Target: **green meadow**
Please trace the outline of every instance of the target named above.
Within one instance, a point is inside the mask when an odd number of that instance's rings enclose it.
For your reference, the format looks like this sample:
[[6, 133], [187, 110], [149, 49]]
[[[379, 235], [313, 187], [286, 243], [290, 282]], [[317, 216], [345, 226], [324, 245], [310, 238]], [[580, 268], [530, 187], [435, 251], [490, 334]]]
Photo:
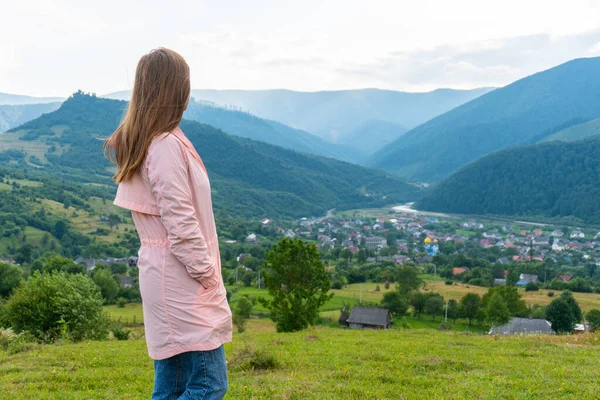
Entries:
[[[492, 337], [454, 332], [440, 332], [428, 329], [373, 331], [359, 331], [318, 326], [305, 331], [285, 334], [275, 332], [273, 324], [266, 319], [253, 319], [244, 334], [235, 333], [233, 343], [225, 345], [230, 377], [230, 389], [226, 399], [573, 399], [597, 399], [597, 363], [600, 356], [600, 335]], [[136, 339], [125, 341], [110, 340], [101, 342], [64, 343], [38, 346], [31, 350], [13, 355], [0, 352], [0, 399], [149, 399], [152, 390], [153, 366], [147, 355], [143, 335], [136, 329]]]

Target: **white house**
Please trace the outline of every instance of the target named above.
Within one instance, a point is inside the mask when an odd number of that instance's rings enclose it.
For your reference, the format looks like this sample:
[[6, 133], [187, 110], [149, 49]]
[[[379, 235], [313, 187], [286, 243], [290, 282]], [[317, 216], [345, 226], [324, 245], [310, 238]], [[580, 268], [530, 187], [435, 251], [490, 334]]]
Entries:
[[575, 238], [585, 238], [585, 234], [583, 232], [579, 231], [575, 230], [577, 231], [572, 231], [570, 235], [570, 238], [574, 239]]

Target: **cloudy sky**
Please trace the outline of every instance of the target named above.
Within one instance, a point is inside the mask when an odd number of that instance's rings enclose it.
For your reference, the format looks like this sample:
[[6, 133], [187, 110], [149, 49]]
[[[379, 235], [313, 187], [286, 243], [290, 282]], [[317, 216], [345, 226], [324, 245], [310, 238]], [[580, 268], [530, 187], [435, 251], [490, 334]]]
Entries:
[[574, 58], [600, 56], [600, 0], [418, 0], [296, 0], [142, 1], [0, 0], [0, 92], [47, 96], [54, 95], [66, 96], [78, 89], [102, 94], [131, 88], [136, 63], [141, 55], [161, 45], [177, 50], [189, 61], [193, 88], [240, 89], [285, 88], [308, 91], [373, 87], [409, 91], [426, 91], [441, 87], [464, 88], [505, 85], [515, 80]]

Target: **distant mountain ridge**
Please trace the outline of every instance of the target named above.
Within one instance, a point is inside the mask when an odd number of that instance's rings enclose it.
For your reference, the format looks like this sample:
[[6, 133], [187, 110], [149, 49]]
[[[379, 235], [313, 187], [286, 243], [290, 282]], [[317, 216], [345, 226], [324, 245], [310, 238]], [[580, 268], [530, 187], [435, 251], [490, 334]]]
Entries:
[[[407, 130], [492, 90], [491, 87], [471, 90], [440, 89], [426, 93], [411, 93], [387, 90], [371, 89], [307, 92], [300, 92], [282, 89], [270, 90], [192, 90], [192, 96], [199, 100], [205, 100], [226, 106], [235, 106], [263, 118], [276, 121], [295, 128], [304, 130], [331, 142], [348, 144], [362, 151], [361, 144], [344, 141], [344, 137], [355, 132], [366, 124], [378, 121], [398, 125], [398, 137]], [[126, 100], [130, 95], [129, 90], [106, 95], [105, 97]], [[369, 136], [366, 140], [379, 141], [374, 132], [364, 132]]]
[[439, 181], [465, 165], [487, 154], [509, 147], [527, 143], [532, 138], [558, 125], [580, 117], [588, 119], [600, 117], [600, 57], [574, 60], [551, 69], [528, 77], [484, 95], [452, 110], [412, 130], [371, 156], [368, 165], [414, 179], [432, 182]]
[[366, 155], [358, 150], [347, 146], [333, 144], [302, 130], [291, 128], [278, 122], [262, 119], [245, 112], [219, 106], [213, 103], [199, 102], [192, 100], [184, 114], [184, 118], [207, 124], [233, 135], [260, 141], [300, 152], [324, 156], [359, 164], [365, 161]]
[[61, 104], [59, 101], [54, 103], [36, 104], [14, 105], [0, 105], [0, 133], [39, 117], [44, 113], [52, 112], [59, 108]]
[[35, 104], [39, 104], [59, 102], [63, 102], [66, 98], [56, 97], [37, 97], [22, 95], [4, 93], [0, 93], [0, 105], [16, 105]]
[[[283, 216], [292, 217], [322, 215], [330, 208], [340, 209], [374, 207], [417, 199], [421, 196], [422, 188], [385, 173], [328, 158], [307, 155], [264, 143], [228, 135], [210, 126], [184, 119], [180, 126], [197, 148], [205, 163], [211, 177], [215, 208], [233, 215], [256, 216]], [[112, 100], [76, 93], [56, 111], [42, 116], [0, 136], [0, 158], [13, 165], [35, 165], [38, 171], [45, 171], [53, 177], [79, 182], [112, 186], [110, 178], [114, 170], [102, 154], [102, 138], [106, 138], [118, 125], [126, 106], [125, 102]]]
[[574, 217], [587, 223], [600, 224], [600, 156], [600, 136], [596, 138], [569, 143], [558, 141], [508, 149], [488, 155], [479, 160], [464, 167], [429, 191], [422, 200], [417, 203], [417, 208], [424, 210], [465, 214], [488, 214], [521, 216]]

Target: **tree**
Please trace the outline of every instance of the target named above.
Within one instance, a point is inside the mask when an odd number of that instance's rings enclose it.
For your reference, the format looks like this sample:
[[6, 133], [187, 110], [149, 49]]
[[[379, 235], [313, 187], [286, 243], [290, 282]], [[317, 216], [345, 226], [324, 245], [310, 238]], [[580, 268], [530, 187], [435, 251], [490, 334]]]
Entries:
[[405, 298], [402, 297], [399, 293], [394, 291], [385, 293], [381, 302], [381, 306], [388, 309], [393, 316], [401, 316], [405, 315], [408, 309], [408, 304]]
[[481, 298], [478, 294], [474, 293], [468, 293], [460, 299], [460, 306], [461, 314], [465, 316], [469, 321], [469, 326], [472, 325], [472, 320], [477, 317], [480, 311], [481, 307]]
[[34, 248], [31, 244], [26, 244], [19, 248], [15, 257], [15, 261], [20, 264], [27, 264], [31, 262], [32, 260], [32, 256]]
[[368, 257], [367, 253], [365, 249], [360, 249], [357, 256], [358, 256], [358, 262], [362, 264], [362, 263], [366, 262], [366, 261]]
[[119, 285], [112, 276], [110, 270], [106, 269], [102, 269], [95, 271], [92, 277], [93, 280], [100, 290], [103, 298], [107, 301], [115, 299], [118, 293], [119, 289]]
[[440, 294], [436, 293], [431, 293], [428, 297], [425, 303], [425, 312], [431, 315], [433, 320], [435, 320], [435, 317], [439, 314], [441, 314], [444, 308], [444, 298]]
[[58, 220], [55, 224], [53, 228], [53, 232], [54, 236], [60, 240], [61, 240], [64, 235], [68, 232], [68, 226], [66, 222], [62, 220]]
[[533, 291], [537, 291], [539, 290], [539, 286], [534, 282], [528, 282], [525, 286], [525, 290], [526, 292]]
[[503, 325], [509, 322], [511, 318], [509, 310], [504, 299], [501, 294], [495, 293], [489, 300], [486, 307], [485, 311], [486, 319], [492, 326], [498, 326]]
[[0, 262], [0, 297], [8, 297], [19, 284], [22, 278], [23, 272], [21, 268], [10, 264], [5, 262]]
[[573, 296], [571, 291], [567, 290], [566, 290], [561, 293], [560, 298], [563, 298], [567, 303], [571, 309], [574, 317], [575, 319], [575, 323], [579, 323], [581, 321], [582, 317], [582, 312], [577, 302]]
[[115, 263], [111, 263], [109, 267], [110, 267], [112, 273], [115, 274], [124, 274], [128, 272], [128, 267], [126, 263], [120, 262], [113, 262]]
[[121, 221], [121, 219], [117, 214], [111, 213], [108, 219], [109, 225], [112, 231], [112, 228], [115, 226], [119, 227], [118, 226], [118, 225]]
[[588, 311], [586, 314], [586, 319], [587, 321], [590, 325], [591, 330], [595, 332], [596, 331], [600, 330], [600, 310], [596, 309], [595, 309]]
[[242, 297], [237, 301], [237, 306], [234, 310], [233, 315], [233, 322], [238, 329], [239, 334], [245, 332], [245, 326], [247, 321], [250, 317], [252, 309], [252, 303], [246, 297]]
[[87, 277], [83, 275], [70, 275], [63, 273], [42, 274], [35, 272], [33, 276], [23, 283], [8, 300], [4, 308], [4, 316], [6, 320], [16, 332], [26, 331], [41, 340], [52, 341], [60, 337], [67, 337], [75, 341], [87, 339], [103, 339], [107, 337], [109, 322], [102, 307], [102, 298], [96, 285]]
[[573, 313], [573, 311], [567, 300], [561, 296], [552, 301], [546, 308], [546, 318], [552, 325], [552, 329], [557, 333], [568, 333], [572, 332], [577, 320]]
[[521, 295], [518, 291], [518, 288], [513, 286], [498, 286], [489, 289], [482, 299], [483, 307], [486, 308], [489, 301], [493, 295], [497, 293], [503, 297], [506, 305], [508, 308], [511, 316], [525, 317], [529, 317], [529, 311], [524, 300], [521, 299]]
[[456, 319], [458, 318], [459, 314], [459, 306], [458, 302], [454, 299], [450, 299], [447, 304], [447, 317], [451, 319], [456, 323]]
[[410, 305], [412, 306], [414, 315], [420, 318], [421, 313], [425, 310], [425, 307], [428, 296], [424, 293], [419, 291], [413, 291], [409, 297], [410, 301]]
[[270, 311], [271, 318], [276, 324], [277, 332], [288, 332], [301, 330], [315, 323], [318, 317], [319, 308], [333, 296], [329, 292], [331, 284], [330, 275], [326, 270], [315, 245], [305, 243], [299, 239], [284, 238], [277, 244], [273, 245], [273, 250], [267, 253], [267, 262], [264, 271], [265, 285], [273, 300], [260, 299], [260, 303]]
[[415, 267], [409, 266], [401, 266], [397, 268], [396, 279], [397, 282], [396, 289], [401, 295], [407, 297], [411, 291], [419, 288], [422, 284], [422, 280], [417, 276], [417, 271]]
[[64, 272], [72, 274], [81, 273], [86, 273], [86, 268], [82, 265], [75, 264], [71, 259], [57, 255], [51, 255], [46, 261], [43, 268], [43, 272], [47, 273], [58, 272]]

